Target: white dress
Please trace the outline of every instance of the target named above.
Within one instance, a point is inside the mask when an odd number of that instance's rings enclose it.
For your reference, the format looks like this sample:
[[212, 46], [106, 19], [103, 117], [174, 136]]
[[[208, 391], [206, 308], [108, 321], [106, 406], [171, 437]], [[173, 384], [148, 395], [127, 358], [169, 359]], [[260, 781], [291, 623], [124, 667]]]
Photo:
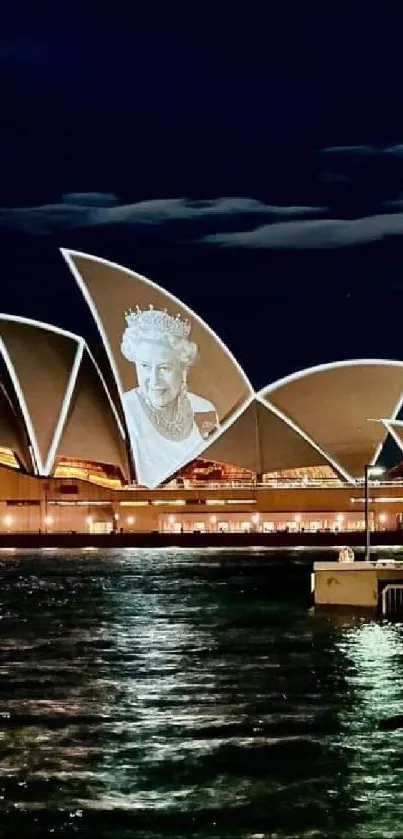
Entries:
[[[144, 410], [138, 395], [138, 389], [135, 388], [123, 394], [123, 401], [131, 446], [135, 465], [137, 482], [141, 485], [151, 488], [155, 488], [183, 465], [188, 462], [202, 450], [204, 439], [194, 419], [191, 432], [185, 440], [176, 441], [167, 439], [158, 432]], [[192, 393], [187, 394], [194, 413], [216, 412], [211, 402]]]

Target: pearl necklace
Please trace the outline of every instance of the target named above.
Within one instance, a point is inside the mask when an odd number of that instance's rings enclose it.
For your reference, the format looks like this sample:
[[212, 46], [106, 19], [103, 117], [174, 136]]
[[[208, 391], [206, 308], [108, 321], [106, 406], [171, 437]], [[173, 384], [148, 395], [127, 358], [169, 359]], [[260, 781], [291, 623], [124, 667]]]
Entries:
[[191, 432], [194, 418], [192, 408], [186, 392], [179, 395], [175, 414], [172, 419], [167, 416], [165, 407], [157, 408], [151, 404], [150, 400], [138, 391], [139, 400], [153, 427], [164, 437], [169, 440], [176, 441], [182, 441], [188, 438]]

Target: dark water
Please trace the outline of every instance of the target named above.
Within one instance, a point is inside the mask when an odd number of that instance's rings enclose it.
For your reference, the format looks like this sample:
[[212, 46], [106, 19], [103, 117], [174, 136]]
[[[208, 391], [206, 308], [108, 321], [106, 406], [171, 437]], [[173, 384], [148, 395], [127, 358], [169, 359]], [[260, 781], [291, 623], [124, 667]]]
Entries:
[[0, 835], [10, 839], [54, 836], [152, 839], [206, 837], [296, 837], [403, 837], [403, 727], [388, 731], [383, 721], [403, 712], [403, 625], [368, 619], [315, 614], [311, 607], [309, 574], [300, 565], [291, 570], [291, 588], [286, 585], [285, 575], [259, 565], [258, 551], [249, 570], [220, 565], [224, 554], [176, 551], [64, 552], [44, 551], [35, 555], [0, 554]]

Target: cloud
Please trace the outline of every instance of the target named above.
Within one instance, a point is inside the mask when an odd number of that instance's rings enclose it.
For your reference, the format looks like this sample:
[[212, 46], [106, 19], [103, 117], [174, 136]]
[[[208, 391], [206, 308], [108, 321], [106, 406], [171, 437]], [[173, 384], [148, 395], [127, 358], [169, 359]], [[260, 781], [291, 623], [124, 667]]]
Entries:
[[364, 157], [388, 155], [398, 157], [403, 157], [403, 143], [398, 143], [388, 146], [376, 146], [361, 144], [363, 145], [351, 145], [333, 146], [322, 149], [322, 154], [344, 157]]
[[120, 201], [113, 193], [87, 192], [83, 193], [77, 192], [72, 193], [67, 193], [62, 195], [61, 200], [63, 204], [81, 205], [89, 207], [92, 206], [109, 206], [114, 205]]
[[379, 155], [383, 150], [374, 146], [362, 144], [364, 145], [355, 145], [333, 146], [325, 148], [321, 152], [325, 154], [356, 156], [362, 156]]
[[394, 199], [391, 199], [383, 201], [383, 206], [391, 208], [398, 209], [403, 208], [403, 196], [398, 196]]
[[178, 222], [200, 221], [204, 219], [225, 220], [248, 217], [261, 218], [269, 217], [276, 219], [280, 217], [299, 218], [323, 213], [325, 209], [305, 206], [281, 206], [269, 205], [251, 198], [239, 197], [227, 197], [193, 201], [183, 198], [155, 199], [126, 204], [120, 202], [114, 195], [107, 193], [67, 193], [58, 203], [29, 207], [0, 209], [0, 226], [38, 235], [46, 235], [61, 231], [113, 225], [128, 226], [155, 226]]
[[403, 156], [403, 144], [398, 144], [385, 148], [385, 153], [388, 154], [393, 155], [397, 157]]
[[202, 242], [223, 247], [258, 248], [282, 248], [317, 249], [336, 248], [356, 245], [374, 241], [390, 236], [403, 235], [403, 212], [393, 214], [377, 215], [351, 220], [325, 219], [315, 220], [304, 220], [275, 223], [258, 227], [250, 231], [234, 233], [219, 233], [205, 236]]
[[[260, 248], [321, 249], [345, 247], [403, 234], [403, 212], [386, 213], [351, 220], [319, 218], [327, 208], [303, 206], [277, 206], [246, 197], [226, 197], [203, 200], [190, 200], [182, 198], [153, 199], [132, 203], [123, 203], [113, 193], [93, 192], [77, 192], [64, 194], [58, 203], [0, 210], [0, 226], [35, 235], [49, 235], [65, 231], [115, 226], [137, 229], [170, 227], [179, 224], [182, 231], [190, 223], [192, 240], [201, 243], [226, 248]], [[403, 207], [403, 199], [398, 198], [384, 203], [392, 209], [398, 210]], [[203, 236], [196, 238], [194, 225], [203, 221]], [[215, 230], [206, 236], [206, 230]]]

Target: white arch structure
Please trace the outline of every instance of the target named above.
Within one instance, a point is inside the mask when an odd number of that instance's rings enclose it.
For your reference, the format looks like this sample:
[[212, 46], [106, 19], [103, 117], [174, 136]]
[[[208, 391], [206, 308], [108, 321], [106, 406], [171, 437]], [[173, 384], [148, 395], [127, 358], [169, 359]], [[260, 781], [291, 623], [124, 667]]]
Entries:
[[403, 422], [393, 418], [389, 419], [384, 418], [381, 420], [388, 434], [390, 434], [393, 439], [396, 443], [400, 450], [403, 452], [403, 440], [397, 432], [397, 428], [401, 429], [403, 435]]
[[117, 428], [123, 440], [125, 437], [125, 430], [121, 422], [102, 373], [91, 352], [85, 340], [80, 336], [44, 322], [24, 317], [0, 313], [0, 322], [12, 322], [44, 330], [71, 340], [76, 346], [73, 363], [69, 376], [62, 404], [46, 459], [42, 458], [34, 426], [30, 414], [19, 376], [3, 338], [0, 335], [0, 352], [11, 380], [26, 428], [32, 459], [33, 470], [37, 474], [48, 477], [51, 473], [66, 423], [68, 413], [75, 389], [84, 354], [87, 353], [96, 371], [116, 421]]
[[[150, 288], [165, 296], [168, 300], [181, 308], [209, 334], [220, 347], [231, 362], [241, 377], [249, 393], [244, 404], [233, 413], [228, 421], [209, 437], [208, 446], [216, 440], [232, 425], [248, 406], [255, 396], [253, 387], [245, 372], [233, 354], [220, 338], [203, 319], [180, 299], [148, 278], [115, 262], [87, 253], [69, 249], [61, 248], [60, 251], [73, 275], [90, 310], [103, 342], [127, 424], [127, 422], [122, 383], [108, 336], [97, 308], [84, 280], [74, 261], [74, 258], [82, 258], [119, 271], [134, 279], [139, 280]], [[202, 441], [200, 445], [192, 454], [192, 460], [200, 456], [206, 449], [206, 441]], [[175, 472], [179, 471], [190, 461], [186, 459], [177, 465]]]
[[[204, 320], [178, 298], [149, 279], [114, 262], [79, 251], [61, 249], [61, 253], [74, 277], [94, 319], [102, 340], [124, 413], [123, 388], [113, 352], [100, 315], [84, 280], [74, 261], [75, 257], [86, 259], [123, 272], [163, 295], [175, 305], [179, 306], [210, 335], [232, 363], [243, 381], [247, 394], [244, 402], [208, 440], [208, 446], [204, 440], [192, 454], [192, 459], [196, 459], [231, 427], [255, 400], [276, 416], [322, 456], [336, 472], [353, 485], [358, 480], [335, 457], [315, 440], [298, 422], [298, 416], [292, 418], [275, 404], [275, 394], [282, 386], [305, 379], [315, 374], [345, 367], [373, 366], [398, 368], [403, 371], [403, 360], [363, 358], [324, 363], [303, 369], [278, 379], [256, 392], [244, 370], [229, 349]], [[13, 322], [38, 328], [71, 340], [75, 345], [74, 357], [63, 400], [47, 455], [42, 457], [37, 437], [19, 376], [5, 342], [0, 335], [0, 352], [12, 383], [26, 429], [34, 473], [46, 476], [51, 474], [63, 434], [84, 357], [87, 354], [98, 376], [116, 422], [122, 440], [126, 439], [127, 435], [103, 375], [84, 338], [74, 333], [34, 319], [0, 313], [0, 322]], [[389, 417], [377, 417], [368, 419], [382, 424], [385, 430], [385, 436], [378, 445], [371, 459], [371, 464], [375, 464], [380, 455], [388, 433], [394, 438], [399, 447], [403, 450], [403, 443], [393, 426], [403, 427], [403, 423], [396, 419], [403, 405], [403, 385]], [[177, 472], [187, 464], [186, 460], [177, 466]]]
[[[264, 388], [260, 389], [256, 396], [258, 400], [272, 411], [288, 425], [296, 431], [320, 453], [327, 459], [330, 465], [350, 483], [357, 484], [356, 478], [351, 474], [327, 451], [321, 447], [300, 427], [288, 416], [275, 405], [268, 397], [276, 392], [282, 386], [305, 378], [316, 373], [345, 367], [372, 366], [380, 366], [397, 367], [403, 370], [403, 361], [386, 359], [365, 359], [352, 359], [326, 363], [306, 368], [276, 380]], [[368, 421], [383, 423], [384, 427], [395, 437], [388, 423], [395, 421], [403, 405], [403, 386], [390, 416], [387, 421], [381, 417], [373, 418], [367, 417]], [[379, 444], [371, 460], [370, 465], [375, 465], [385, 444], [387, 433], [384, 438]]]

